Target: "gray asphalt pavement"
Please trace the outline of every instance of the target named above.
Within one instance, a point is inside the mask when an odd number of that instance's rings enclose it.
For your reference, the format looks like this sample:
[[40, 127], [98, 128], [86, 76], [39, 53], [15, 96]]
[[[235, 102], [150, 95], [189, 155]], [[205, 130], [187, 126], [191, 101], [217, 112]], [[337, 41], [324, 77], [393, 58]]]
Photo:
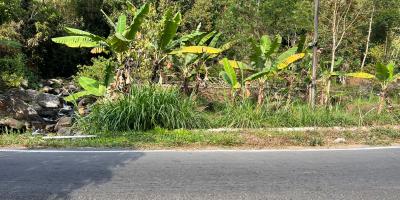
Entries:
[[266, 199], [321, 200], [334, 199], [371, 200], [400, 199], [400, 149], [382, 149], [378, 150], [278, 152], [106, 152], [0, 152], [0, 200], [36, 200], [57, 199], [92, 200], [177, 199], [219, 199], [223, 200], [246, 199]]

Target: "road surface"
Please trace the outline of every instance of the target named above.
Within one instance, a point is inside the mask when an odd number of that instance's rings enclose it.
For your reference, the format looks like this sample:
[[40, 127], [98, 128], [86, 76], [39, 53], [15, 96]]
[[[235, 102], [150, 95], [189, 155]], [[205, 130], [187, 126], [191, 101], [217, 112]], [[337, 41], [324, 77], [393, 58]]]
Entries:
[[400, 149], [386, 149], [323, 151], [244, 151], [236, 152], [232, 151], [178, 152], [128, 152], [122, 151], [110, 152], [84, 151], [8, 152], [0, 150], [0, 200], [37, 200], [56, 199], [93, 200], [172, 199], [219, 199], [223, 200], [246, 199], [320, 200], [334, 199], [371, 200], [400, 199]]

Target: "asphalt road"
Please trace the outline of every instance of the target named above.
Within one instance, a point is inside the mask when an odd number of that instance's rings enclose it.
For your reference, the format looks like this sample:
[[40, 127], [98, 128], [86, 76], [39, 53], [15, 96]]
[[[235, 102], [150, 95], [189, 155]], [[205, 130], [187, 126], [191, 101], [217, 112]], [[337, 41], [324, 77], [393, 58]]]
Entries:
[[48, 199], [111, 200], [124, 199], [128, 200], [139, 199], [222, 199], [232, 200], [237, 199], [284, 199], [307, 200], [322, 199], [383, 200], [387, 199], [400, 200], [400, 149], [382, 149], [378, 150], [326, 151], [278, 152], [96, 152], [0, 152], [0, 200], [44, 200]]

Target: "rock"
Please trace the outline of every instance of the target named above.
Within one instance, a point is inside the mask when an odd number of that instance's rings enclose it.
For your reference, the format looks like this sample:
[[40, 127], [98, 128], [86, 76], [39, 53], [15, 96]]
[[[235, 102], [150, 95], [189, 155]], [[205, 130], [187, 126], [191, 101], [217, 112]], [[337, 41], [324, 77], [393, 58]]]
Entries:
[[0, 125], [9, 127], [13, 129], [21, 130], [26, 129], [26, 127], [25, 122], [10, 118], [11, 119], [6, 119], [0, 120]]
[[61, 107], [61, 102], [59, 97], [55, 95], [44, 93], [42, 93], [37, 96], [36, 101], [39, 105], [45, 108], [57, 108]]
[[336, 138], [338, 139], [334, 140], [334, 143], [337, 144], [346, 143], [346, 139], [344, 138]]
[[46, 135], [43, 130], [39, 129], [32, 132], [33, 137], [34, 136], [42, 135]]
[[46, 125], [45, 127], [45, 131], [48, 132], [54, 132], [55, 130], [55, 124], [50, 124], [52, 125]]
[[72, 128], [68, 127], [64, 127], [60, 128], [57, 132], [58, 135], [70, 136], [73, 135]]
[[[11, 89], [2, 94], [0, 91], [0, 119], [2, 119], [0, 126], [4, 126], [11, 127], [15, 129], [40, 130], [52, 132], [60, 116], [67, 117], [71, 116], [75, 113], [71, 106], [62, 105], [62, 100], [59, 96], [47, 93], [42, 93], [35, 90]], [[69, 118], [61, 120], [58, 127], [68, 127], [72, 125], [72, 120]], [[5, 119], [14, 119], [12, 120], [5, 121]], [[50, 85], [48, 88], [44, 90], [50, 89]]]
[[47, 108], [43, 108], [39, 110], [38, 113], [41, 117], [49, 118], [53, 118], [51, 119], [56, 120], [58, 115], [59, 110], [57, 109]]
[[64, 117], [60, 118], [54, 128], [55, 131], [59, 131], [61, 129], [65, 127], [71, 127], [72, 125], [72, 117]]
[[46, 93], [50, 93], [54, 92], [54, 89], [48, 86], [44, 86], [41, 90], [42, 90], [42, 92]]
[[67, 115], [68, 116], [72, 116], [74, 113], [74, 111], [72, 107], [68, 105], [63, 105], [63, 108], [60, 109], [58, 115], [63, 116]]

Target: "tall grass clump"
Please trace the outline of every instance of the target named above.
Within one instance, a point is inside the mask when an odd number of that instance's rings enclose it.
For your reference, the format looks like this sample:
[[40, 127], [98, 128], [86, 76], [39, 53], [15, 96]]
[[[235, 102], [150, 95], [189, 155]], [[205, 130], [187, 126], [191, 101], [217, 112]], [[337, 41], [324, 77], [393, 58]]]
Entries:
[[221, 116], [218, 122], [218, 126], [228, 127], [233, 128], [258, 128], [263, 127], [264, 122], [267, 117], [267, 113], [265, 111], [262, 107], [257, 107], [252, 101], [248, 100], [243, 100], [245, 101], [227, 103], [223, 109], [222, 108]]
[[265, 125], [269, 127], [294, 127], [317, 126], [325, 127], [338, 126], [357, 125], [358, 118], [350, 113], [345, 111], [343, 108], [337, 107], [330, 109], [323, 107], [318, 107], [314, 109], [311, 108], [307, 105], [302, 104], [298, 105], [294, 104], [286, 109], [279, 109], [275, 111], [269, 111], [270, 114], [267, 116]]
[[84, 127], [88, 131], [100, 131], [104, 132], [113, 131], [144, 131], [153, 129], [157, 127], [168, 129], [175, 129], [182, 128], [189, 129], [205, 127], [207, 124], [205, 119], [197, 110], [196, 103], [193, 99], [184, 96], [175, 88], [162, 88], [158, 86], [144, 86], [133, 86], [129, 95], [122, 97], [115, 101], [107, 101], [97, 104], [92, 108], [92, 112], [87, 116], [80, 120], [80, 127]]

